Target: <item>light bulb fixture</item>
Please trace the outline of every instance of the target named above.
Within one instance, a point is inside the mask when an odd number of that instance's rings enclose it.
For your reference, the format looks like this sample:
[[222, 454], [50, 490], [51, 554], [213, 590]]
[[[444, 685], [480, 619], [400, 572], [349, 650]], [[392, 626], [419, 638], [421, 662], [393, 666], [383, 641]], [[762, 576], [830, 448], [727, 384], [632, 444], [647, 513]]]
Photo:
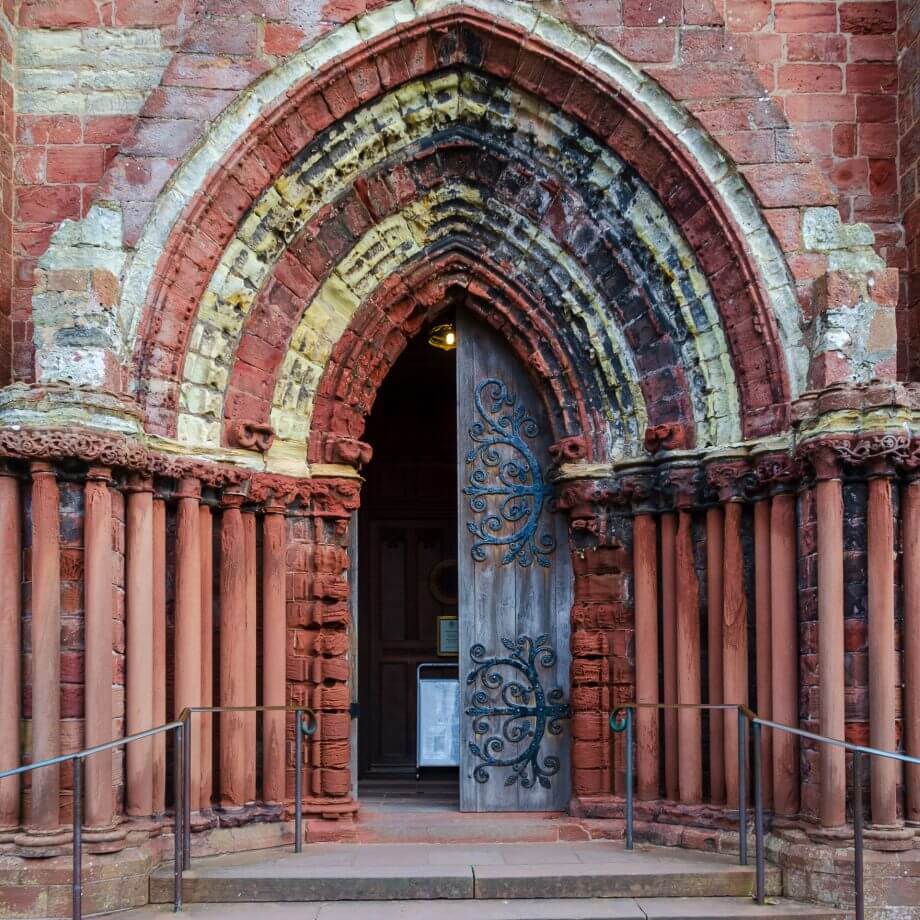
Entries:
[[447, 351], [456, 349], [456, 333], [454, 325], [450, 323], [437, 325], [433, 327], [428, 339], [428, 343], [436, 348]]

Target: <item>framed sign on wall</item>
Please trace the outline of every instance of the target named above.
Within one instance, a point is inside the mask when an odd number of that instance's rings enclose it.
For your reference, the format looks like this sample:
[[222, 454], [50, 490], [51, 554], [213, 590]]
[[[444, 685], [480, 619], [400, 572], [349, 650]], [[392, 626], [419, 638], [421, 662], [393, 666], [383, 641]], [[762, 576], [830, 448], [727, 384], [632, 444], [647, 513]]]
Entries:
[[437, 655], [443, 657], [452, 657], [458, 655], [459, 645], [458, 617], [454, 616], [438, 616], [437, 621]]

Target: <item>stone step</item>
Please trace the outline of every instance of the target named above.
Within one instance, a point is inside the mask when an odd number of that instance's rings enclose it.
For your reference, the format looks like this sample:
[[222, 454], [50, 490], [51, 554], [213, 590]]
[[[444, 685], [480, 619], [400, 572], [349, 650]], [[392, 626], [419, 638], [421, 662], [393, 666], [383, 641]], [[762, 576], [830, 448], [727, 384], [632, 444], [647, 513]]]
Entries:
[[[197, 859], [184, 877], [183, 889], [186, 902], [280, 902], [466, 899], [571, 899], [614, 898], [655, 899], [681, 897], [733, 898], [751, 895], [755, 876], [751, 868], [739, 866], [725, 855], [694, 853], [668, 848], [643, 847], [628, 853], [619, 841], [578, 841], [547, 844], [437, 845], [311, 844], [299, 856], [287, 850]], [[151, 876], [150, 898], [155, 904], [172, 901], [172, 870], [167, 864]], [[767, 877], [769, 894], [780, 894], [780, 873], [771, 867]]]
[[[756, 920], [760, 918], [807, 920], [842, 920], [842, 913], [778, 898], [763, 906], [754, 905], [749, 898], [658, 898], [645, 899], [521, 899], [517, 900], [461, 899], [434, 901], [403, 900], [395, 901], [266, 903], [259, 906], [260, 920], [430, 920], [434, 916], [440, 920], [594, 920]], [[213, 904], [193, 903], [186, 906], [182, 915], [190, 920], [251, 920], [252, 908], [249, 904]], [[154, 905], [118, 914], [118, 920], [163, 920], [172, 914], [171, 905]]]

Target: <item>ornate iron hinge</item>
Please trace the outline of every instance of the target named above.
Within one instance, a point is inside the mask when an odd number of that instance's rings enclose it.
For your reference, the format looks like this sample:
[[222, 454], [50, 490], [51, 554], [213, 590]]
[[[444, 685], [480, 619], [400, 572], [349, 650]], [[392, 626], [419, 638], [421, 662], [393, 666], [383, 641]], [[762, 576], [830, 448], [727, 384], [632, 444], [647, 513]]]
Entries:
[[537, 539], [537, 531], [543, 509], [551, 500], [554, 488], [545, 482], [538, 460], [527, 440], [539, 437], [539, 425], [502, 381], [490, 378], [478, 384], [475, 395], [476, 410], [483, 421], [472, 424], [468, 433], [475, 445], [466, 455], [467, 464], [479, 463], [472, 470], [464, 494], [470, 496], [469, 509], [480, 516], [480, 521], [467, 521], [467, 529], [476, 538], [471, 548], [472, 558], [479, 563], [487, 558], [486, 546], [508, 547], [500, 560], [504, 566], [515, 561], [527, 567], [535, 560], [542, 566], [550, 566], [548, 556], [555, 550], [556, 540], [550, 531], [543, 532]]
[[[511, 773], [505, 778], [505, 787], [518, 783], [526, 789], [538, 785], [550, 789], [550, 779], [562, 766], [558, 757], [549, 754], [540, 764], [539, 751], [545, 733], [558, 736], [563, 730], [561, 720], [570, 717], [570, 708], [560, 688], [544, 691], [537, 669], [537, 664], [547, 669], [556, 663], [556, 654], [545, 634], [534, 640], [523, 634], [515, 640], [503, 637], [500, 642], [511, 654], [486, 658], [486, 648], [480, 644], [473, 645], [469, 654], [476, 666], [467, 676], [467, 686], [483, 685], [472, 694], [472, 704], [464, 711], [473, 719], [472, 728], [475, 735], [489, 735], [483, 743], [468, 742], [470, 753], [483, 762], [474, 768], [474, 779], [481, 784], [490, 779], [488, 768], [511, 767]], [[520, 744], [530, 739], [525, 749], [515, 756], [502, 758], [506, 743]], [[506, 680], [501, 668], [509, 668], [523, 676], [528, 685], [516, 680]], [[503, 719], [499, 728], [493, 729], [490, 719]], [[498, 701], [491, 696], [494, 691], [498, 692]]]

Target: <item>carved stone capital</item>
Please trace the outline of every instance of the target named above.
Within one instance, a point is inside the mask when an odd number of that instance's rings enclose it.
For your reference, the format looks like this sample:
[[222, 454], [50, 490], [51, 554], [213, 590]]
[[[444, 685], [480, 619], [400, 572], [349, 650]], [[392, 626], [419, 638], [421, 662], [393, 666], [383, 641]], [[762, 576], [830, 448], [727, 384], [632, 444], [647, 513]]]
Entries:
[[664, 467], [659, 471], [658, 481], [662, 500], [672, 507], [686, 510], [693, 507], [699, 503], [701, 496], [701, 487], [703, 483], [703, 471], [696, 462], [692, 464], [677, 464]]
[[909, 481], [920, 479], [920, 438], [912, 440], [910, 449], [899, 459], [898, 465]]
[[750, 484], [751, 467], [748, 460], [744, 458], [717, 458], [706, 465], [706, 480], [709, 487], [714, 491], [720, 502], [743, 501]]
[[607, 493], [600, 481], [593, 479], [567, 480], [559, 489], [556, 504], [557, 508], [568, 513], [572, 530], [597, 534], [599, 507], [607, 499]]
[[659, 494], [654, 473], [650, 470], [630, 472], [624, 474], [617, 479], [622, 502], [631, 508], [634, 513], [650, 513], [656, 511]]
[[797, 455], [810, 464], [819, 480], [840, 478], [843, 464], [861, 469], [873, 477], [889, 475], [897, 466], [905, 463], [912, 454], [910, 437], [905, 432], [870, 432], [865, 434], [821, 437], [808, 442], [799, 448]]
[[178, 486], [174, 496], [179, 499], [188, 498], [196, 500], [200, 500], [201, 496], [201, 482], [197, 478], [187, 477], [183, 477], [178, 482]]
[[108, 467], [97, 465], [90, 465], [86, 473], [85, 477], [87, 481], [100, 482], [109, 484], [113, 481], [112, 471]]
[[816, 441], [811, 441], [799, 448], [797, 455], [803, 462], [808, 464], [814, 473], [816, 480], [824, 481], [840, 479], [842, 475], [843, 458], [839, 447], [845, 439], [837, 439], [824, 439]]
[[311, 485], [311, 513], [321, 517], [339, 518], [347, 520], [360, 504], [360, 481], [343, 478], [319, 478], [310, 481]]
[[802, 476], [802, 469], [800, 461], [785, 450], [767, 452], [760, 455], [755, 459], [753, 473], [760, 488], [771, 494], [788, 491], [794, 488]]
[[136, 493], [153, 493], [154, 489], [153, 480], [150, 476], [139, 473], [133, 473], [128, 476], [123, 489], [124, 492], [129, 494]]

